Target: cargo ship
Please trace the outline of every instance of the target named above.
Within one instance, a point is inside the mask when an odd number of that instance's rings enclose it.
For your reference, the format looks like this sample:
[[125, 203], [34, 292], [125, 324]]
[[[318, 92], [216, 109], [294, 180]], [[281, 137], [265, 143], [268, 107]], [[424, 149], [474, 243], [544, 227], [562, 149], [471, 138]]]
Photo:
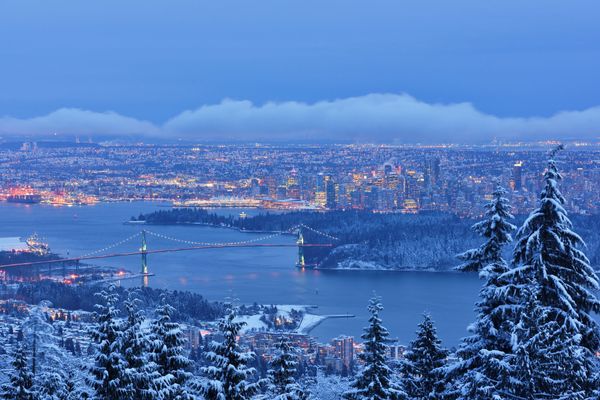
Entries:
[[35, 233], [29, 237], [25, 241], [26, 245], [27, 245], [30, 252], [35, 253], [39, 255], [47, 255], [50, 253], [50, 249], [47, 243], [46, 243]]
[[41, 195], [37, 194], [12, 194], [7, 197], [7, 201], [13, 203], [36, 204], [41, 202]]

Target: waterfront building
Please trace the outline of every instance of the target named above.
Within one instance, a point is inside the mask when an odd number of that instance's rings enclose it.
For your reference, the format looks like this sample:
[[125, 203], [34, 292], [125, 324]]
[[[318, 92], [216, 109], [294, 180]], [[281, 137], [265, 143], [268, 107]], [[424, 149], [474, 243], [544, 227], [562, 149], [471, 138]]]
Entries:
[[340, 359], [343, 364], [346, 368], [350, 369], [353, 363], [354, 355], [354, 338], [350, 336], [340, 336], [340, 337], [333, 339], [332, 343], [336, 357]]

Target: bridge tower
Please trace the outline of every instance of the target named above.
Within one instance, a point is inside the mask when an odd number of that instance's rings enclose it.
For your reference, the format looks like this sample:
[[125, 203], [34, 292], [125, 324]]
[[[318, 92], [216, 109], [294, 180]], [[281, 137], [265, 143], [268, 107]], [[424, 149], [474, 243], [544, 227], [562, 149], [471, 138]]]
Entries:
[[147, 250], [147, 245], [146, 234], [145, 230], [142, 230], [141, 234], [142, 238], [142, 245], [140, 249], [141, 255], [142, 256], [141, 261], [142, 284], [144, 287], [148, 286], [148, 273]]
[[297, 267], [303, 269], [305, 269], [306, 266], [304, 254], [304, 239], [301, 228], [298, 228], [298, 237], [297, 241], [298, 249], [298, 260]]

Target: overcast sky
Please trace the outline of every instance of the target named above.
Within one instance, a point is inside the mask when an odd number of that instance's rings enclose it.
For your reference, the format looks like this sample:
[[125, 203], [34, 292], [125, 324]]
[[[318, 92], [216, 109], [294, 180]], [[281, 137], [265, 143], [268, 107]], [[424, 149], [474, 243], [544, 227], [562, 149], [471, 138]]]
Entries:
[[115, 1], [5, 0], [0, 3], [0, 134], [31, 136], [51, 133], [108, 135], [139, 134], [155, 137], [203, 139], [317, 139], [406, 142], [488, 141], [492, 138], [600, 138], [600, 3], [596, 0], [502, 0], [336, 1], [318, 0], [229, 1], [139, 0]]

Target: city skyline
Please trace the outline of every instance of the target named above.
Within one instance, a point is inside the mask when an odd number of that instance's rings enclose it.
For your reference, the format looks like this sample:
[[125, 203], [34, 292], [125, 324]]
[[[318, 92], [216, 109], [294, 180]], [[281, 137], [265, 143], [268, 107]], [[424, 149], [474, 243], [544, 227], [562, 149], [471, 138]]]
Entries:
[[[507, 188], [516, 214], [524, 214], [536, 203], [542, 182], [539, 171], [543, 170], [550, 143], [539, 143], [535, 145], [455, 146], [298, 145], [261, 145], [257, 144], [199, 145], [98, 144], [83, 141], [74, 143], [29, 142], [0, 145], [0, 156], [5, 173], [0, 180], [0, 199], [39, 202], [56, 205], [94, 204], [100, 201], [147, 200], [168, 202], [176, 206], [203, 207], [242, 207], [290, 210], [366, 210], [391, 213], [445, 212], [464, 217], [480, 217], [482, 210], [479, 206], [487, 201], [497, 179]], [[597, 214], [600, 199], [593, 188], [600, 180], [600, 169], [597, 162], [600, 146], [575, 142], [567, 147], [560, 159], [565, 168], [563, 191], [569, 195], [569, 210], [578, 214]]]

